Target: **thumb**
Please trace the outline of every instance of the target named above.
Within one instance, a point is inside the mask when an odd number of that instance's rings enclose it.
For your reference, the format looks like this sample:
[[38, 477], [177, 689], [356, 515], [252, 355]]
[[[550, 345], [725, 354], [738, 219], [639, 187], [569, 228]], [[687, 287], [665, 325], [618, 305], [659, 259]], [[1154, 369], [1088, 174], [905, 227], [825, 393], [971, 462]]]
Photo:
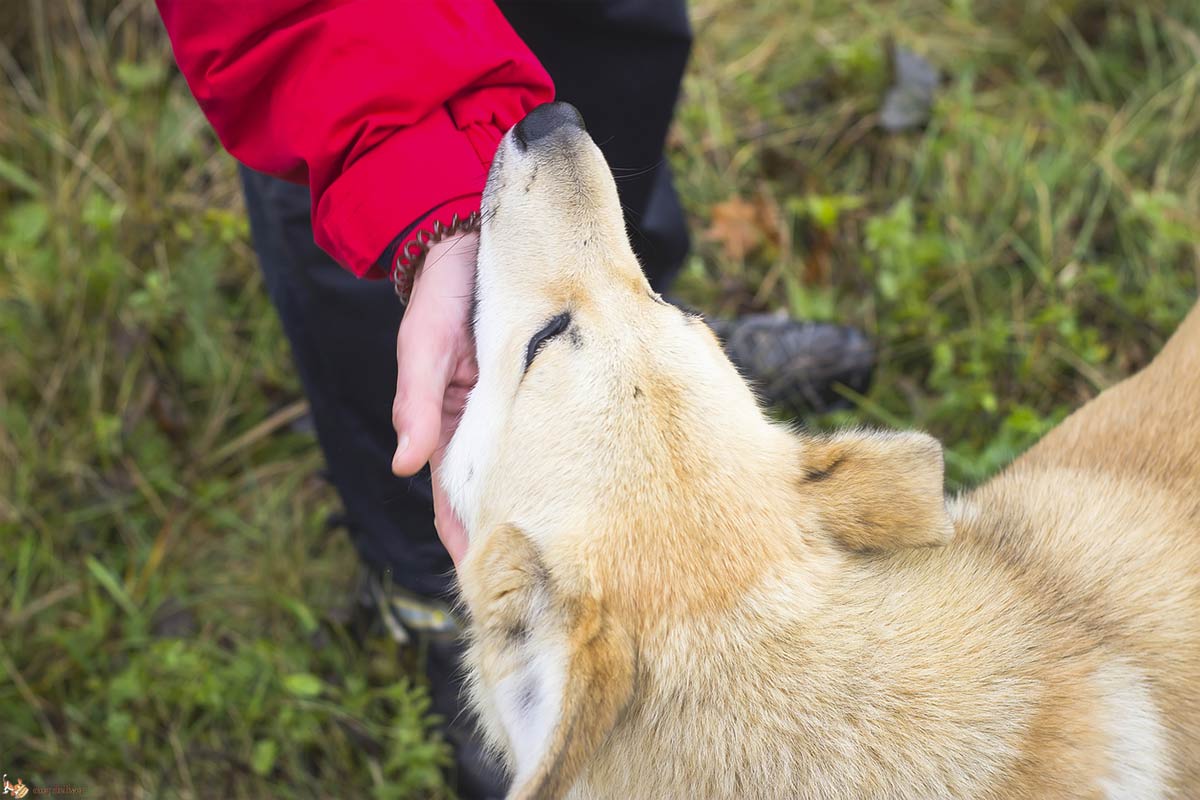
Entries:
[[407, 476], [416, 473], [429, 461], [439, 442], [443, 404], [446, 390], [451, 378], [451, 349], [441, 337], [415, 334], [413, 329], [402, 324], [397, 341], [397, 359], [398, 371], [396, 392], [393, 408], [393, 424], [397, 434], [397, 449], [393, 459], [392, 470], [397, 476]]

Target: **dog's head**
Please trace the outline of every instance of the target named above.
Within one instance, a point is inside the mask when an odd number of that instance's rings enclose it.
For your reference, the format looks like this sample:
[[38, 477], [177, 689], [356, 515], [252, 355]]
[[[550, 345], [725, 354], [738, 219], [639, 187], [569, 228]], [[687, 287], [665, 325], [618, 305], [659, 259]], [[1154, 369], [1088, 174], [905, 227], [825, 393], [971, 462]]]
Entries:
[[[474, 322], [480, 376], [447, 454], [443, 480], [472, 537], [500, 524], [516, 525], [540, 545], [574, 530], [581, 536], [617, 514], [626, 522], [646, 505], [656, 526], [662, 527], [701, 497], [751, 494], [766, 487], [744, 485], [758, 467], [783, 468], [802, 499], [817, 507], [851, 494], [859, 504], [911, 506], [904, 495], [931, 496], [941, 508], [941, 448], [934, 440], [919, 434], [842, 434], [834, 438], [798, 437], [768, 421], [704, 321], [667, 303], [650, 288], [629, 243], [613, 177], [576, 110], [563, 102], [539, 107], [501, 140], [485, 191]], [[904, 544], [921, 544], [929, 519], [896, 527], [861, 508], [865, 530], [852, 531], [848, 513], [824, 514], [836, 537], [858, 549], [886, 549], [891, 532]]]
[[[532, 761], [557, 753], [560, 782], [578, 767], [579, 754], [614, 723], [631, 690], [629, 660], [640, 632], [637, 616], [720, 610], [754, 587], [782, 558], [812, 558], [944, 542], [951, 532], [943, 507], [941, 448], [926, 435], [849, 433], [830, 438], [800, 436], [767, 419], [704, 321], [668, 303], [652, 291], [630, 246], [613, 176], [574, 108], [559, 102], [538, 108], [503, 138], [484, 193], [474, 323], [480, 374], [443, 464], [442, 480], [472, 539], [460, 577], [471, 608], [486, 601], [488, 574], [519, 582], [530, 600], [506, 607], [521, 631], [540, 624], [528, 618], [558, 607], [558, 632], [558, 676], [543, 679], [558, 696], [547, 728], [578, 739], [555, 750], [544, 741]], [[505, 550], [528, 563], [505, 566], [477, 552], [497, 530], [522, 542]], [[571, 702], [606, 709], [583, 724], [566, 720]], [[523, 597], [511, 582], [496, 589], [497, 597]], [[518, 766], [518, 780], [533, 781], [533, 765]], [[500, 671], [521, 669], [519, 656]], [[596, 692], [622, 696], [600, 703]]]
[[485, 191], [474, 322], [480, 376], [448, 454], [445, 480], [456, 509], [473, 534], [498, 524], [513, 522], [539, 543], [569, 527], [581, 527], [617, 504], [635, 503], [645, 490], [663, 486], [663, 479], [703, 468], [682, 438], [703, 436], [696, 424], [715, 431], [759, 415], [753, 397], [724, 356], [703, 320], [685, 314], [652, 291], [629, 244], [614, 182], [603, 157], [572, 107], [558, 102], [540, 107], [502, 139]]

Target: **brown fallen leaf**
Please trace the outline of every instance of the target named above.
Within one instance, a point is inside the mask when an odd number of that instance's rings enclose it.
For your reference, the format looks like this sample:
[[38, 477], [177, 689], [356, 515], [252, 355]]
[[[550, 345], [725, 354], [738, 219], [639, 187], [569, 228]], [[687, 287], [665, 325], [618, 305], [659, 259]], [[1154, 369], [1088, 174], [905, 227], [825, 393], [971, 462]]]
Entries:
[[720, 245], [726, 256], [731, 260], [740, 261], [758, 244], [760, 235], [756, 225], [757, 211], [754, 205], [738, 197], [730, 199], [713, 205], [711, 209], [711, 223], [703, 236], [708, 240], [713, 241]]
[[768, 243], [778, 243], [780, 237], [779, 222], [771, 204], [761, 197], [752, 202], [736, 196], [711, 206], [711, 222], [704, 234], [704, 239], [718, 243], [727, 257], [734, 261], [742, 261], [751, 253]]

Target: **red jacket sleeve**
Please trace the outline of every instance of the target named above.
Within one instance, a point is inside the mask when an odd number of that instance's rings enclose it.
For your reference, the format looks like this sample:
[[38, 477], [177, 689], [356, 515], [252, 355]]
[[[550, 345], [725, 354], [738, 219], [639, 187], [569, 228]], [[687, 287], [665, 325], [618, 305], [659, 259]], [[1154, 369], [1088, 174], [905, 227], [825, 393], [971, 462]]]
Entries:
[[475, 210], [499, 137], [536, 105], [553, 99], [553, 86], [547, 73], [490, 0], [156, 0], [177, 60], [193, 94], [228, 151], [252, 169], [310, 185], [315, 242], [358, 276], [382, 276], [376, 261], [401, 231], [440, 209], [438, 217]]

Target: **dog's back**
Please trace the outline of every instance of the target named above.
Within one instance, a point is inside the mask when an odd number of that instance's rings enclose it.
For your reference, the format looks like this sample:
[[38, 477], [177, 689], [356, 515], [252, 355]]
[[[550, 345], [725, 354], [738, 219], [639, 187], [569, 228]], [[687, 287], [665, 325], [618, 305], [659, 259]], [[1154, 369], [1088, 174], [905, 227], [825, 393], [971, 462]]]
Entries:
[[[597, 756], [589, 784], [648, 796], [860, 797], [864, 796], [1026, 798], [1147, 798], [1200, 796], [1200, 308], [1193, 313], [1150, 367], [1089, 403], [998, 477], [949, 505], [955, 539], [942, 548], [909, 548], [851, 557], [819, 607], [800, 613], [808, 581], [765, 583], [719, 624], [664, 624], [644, 651], [646, 679], [640, 700], [627, 711], [624, 737], [613, 737]], [[664, 784], [646, 790], [649, 774], [631, 766], [640, 763], [663, 770]]]
[[[1080, 633], [1067, 646], [1093, 648], [1110, 713], [1108, 719], [1086, 721], [1111, 742], [1105, 748], [1126, 771], [1111, 777], [1109, 797], [1158, 796], [1145, 772], [1160, 775], [1163, 788], [1180, 797], [1200, 796], [1200, 306], [1196, 307], [1149, 367], [1105, 392], [1072, 415], [1000, 475], [962, 500], [958, 535], [1004, 560], [1035, 594], [1045, 616]], [[1071, 727], [1070, 694], [1047, 715], [1036, 757], [1050, 759], [1064, 741], [1063, 729]]]

